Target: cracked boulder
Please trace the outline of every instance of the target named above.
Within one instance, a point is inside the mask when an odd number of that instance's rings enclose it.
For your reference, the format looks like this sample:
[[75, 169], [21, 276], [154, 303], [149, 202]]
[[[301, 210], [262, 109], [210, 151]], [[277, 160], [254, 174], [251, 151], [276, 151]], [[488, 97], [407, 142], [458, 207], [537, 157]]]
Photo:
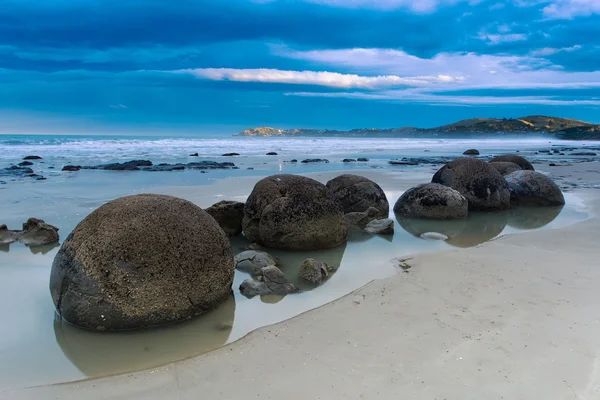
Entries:
[[365, 212], [371, 207], [378, 210], [377, 218], [387, 218], [389, 213], [389, 204], [384, 192], [378, 184], [365, 177], [349, 174], [344, 174], [333, 179], [327, 182], [327, 187], [331, 189], [338, 201], [342, 204], [345, 214], [357, 212]]
[[258, 295], [258, 296], [274, 294], [279, 295], [285, 295], [299, 291], [293, 284], [289, 282], [281, 270], [275, 266], [271, 265], [264, 268], [260, 271], [258, 276], [254, 279], [247, 279], [239, 287], [241, 294], [250, 298]]
[[347, 231], [343, 216], [343, 209], [330, 189], [319, 182], [303, 176], [285, 174], [271, 176], [261, 180], [256, 184], [245, 205], [244, 211], [243, 230], [247, 239], [264, 247], [291, 250], [310, 250], [332, 248], [345, 242], [347, 238]]
[[57, 311], [67, 322], [87, 329], [108, 331], [136, 329], [162, 325], [189, 319], [212, 309], [227, 299], [231, 292], [234, 273], [233, 253], [227, 237], [216, 221], [203, 210], [189, 201], [164, 195], [142, 194], [115, 199], [94, 211], [81, 222], [63, 243], [53, 262], [50, 280], [50, 289]]
[[241, 271], [246, 272], [252, 275], [258, 275], [262, 269], [268, 266], [275, 266], [279, 264], [279, 260], [266, 252], [253, 250], [248, 250], [242, 252], [235, 256], [234, 260], [235, 264], [235, 268]]

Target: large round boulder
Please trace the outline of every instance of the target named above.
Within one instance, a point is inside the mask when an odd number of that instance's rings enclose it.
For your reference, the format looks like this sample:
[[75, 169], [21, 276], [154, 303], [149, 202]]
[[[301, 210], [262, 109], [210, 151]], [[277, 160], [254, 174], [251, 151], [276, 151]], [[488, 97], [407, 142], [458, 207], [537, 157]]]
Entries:
[[384, 192], [378, 184], [364, 177], [350, 174], [344, 174], [333, 179], [326, 183], [327, 187], [331, 189], [340, 203], [342, 204], [345, 214], [356, 212], [363, 212], [372, 207], [378, 210], [376, 217], [383, 218], [387, 218], [389, 213], [389, 204]]
[[468, 215], [468, 202], [466, 198], [457, 191], [450, 187], [435, 183], [430, 183], [412, 188], [407, 191], [399, 198], [394, 207], [394, 212], [400, 216], [410, 218], [441, 219], [452, 219], [463, 218]]
[[470, 158], [459, 158], [447, 164], [435, 173], [432, 179], [432, 183], [438, 183], [452, 188], [458, 191], [468, 200], [470, 210], [501, 210], [510, 208], [510, 195], [507, 184], [501, 174], [487, 163], [478, 159]]
[[199, 207], [185, 200], [163, 195], [141, 194], [117, 199], [102, 206], [85, 218], [66, 239], [54, 260], [50, 280], [50, 290], [58, 313], [68, 322], [84, 328], [96, 330], [123, 330], [150, 327], [185, 320], [210, 310], [228, 298], [231, 292], [234, 272], [233, 254], [227, 237], [215, 220]]
[[347, 232], [343, 217], [343, 209], [331, 190], [324, 185], [312, 179], [296, 175], [275, 175], [263, 179], [256, 184], [246, 203], [244, 211], [243, 230], [247, 239], [268, 248], [274, 248], [294, 250], [309, 250], [331, 248], [346, 242]]
[[512, 162], [506, 162], [499, 161], [495, 162], [491, 162], [489, 165], [496, 169], [499, 173], [503, 176], [507, 175], [511, 173], [522, 169], [520, 166]]
[[529, 206], [559, 206], [565, 204], [565, 199], [559, 187], [548, 177], [538, 172], [532, 171], [516, 171], [506, 176], [505, 178], [510, 190], [511, 201], [513, 204]]
[[509, 154], [507, 155], [503, 155], [497, 156], [491, 159], [488, 163], [503, 162], [511, 162], [518, 165], [522, 170], [534, 170], [534, 168], [528, 160], [523, 157], [518, 155]]

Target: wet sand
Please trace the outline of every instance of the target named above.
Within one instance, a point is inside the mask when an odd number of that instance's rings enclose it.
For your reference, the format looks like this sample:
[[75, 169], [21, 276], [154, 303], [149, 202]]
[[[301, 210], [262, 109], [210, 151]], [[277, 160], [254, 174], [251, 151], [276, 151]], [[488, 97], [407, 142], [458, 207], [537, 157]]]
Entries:
[[[146, 371], [74, 383], [0, 392], [0, 398], [195, 398], [199, 397], [229, 399], [252, 397], [321, 398], [397, 398], [400, 392], [404, 398], [491, 399], [531, 399], [600, 398], [600, 361], [596, 358], [600, 344], [600, 302], [597, 239], [600, 229], [600, 191], [571, 187], [575, 195], [584, 200], [591, 218], [575, 225], [502, 237], [472, 248], [423, 253], [414, 257], [403, 256], [405, 269], [397, 268], [398, 273], [377, 280], [336, 301], [278, 324], [258, 329], [236, 342], [204, 355]], [[598, 184], [598, 162], [553, 170], [564, 175], [562, 180], [584, 186]], [[540, 218], [520, 218], [520, 224], [539, 224]]]

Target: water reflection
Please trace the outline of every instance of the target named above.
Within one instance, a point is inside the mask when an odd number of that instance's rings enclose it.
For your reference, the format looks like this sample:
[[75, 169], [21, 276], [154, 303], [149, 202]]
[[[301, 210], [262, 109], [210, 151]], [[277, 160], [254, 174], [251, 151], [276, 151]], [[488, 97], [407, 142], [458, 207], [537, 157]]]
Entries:
[[[32, 254], [40, 254], [44, 255], [48, 253], [54, 249], [60, 246], [60, 243], [56, 242], [51, 244], [46, 245], [32, 246], [24, 245], [29, 248], [29, 249]], [[0, 243], [0, 251], [8, 253], [10, 250], [10, 246], [13, 245], [18, 246], [24, 244], [16, 242], [10, 243]]]
[[227, 342], [233, 326], [235, 310], [235, 300], [232, 294], [227, 300], [215, 309], [189, 321], [164, 327], [146, 330], [123, 332], [98, 332], [85, 330], [71, 325], [56, 317], [54, 324], [54, 330], [57, 342], [64, 353], [79, 370], [88, 377], [97, 377], [141, 370], [192, 357], [219, 348]]
[[519, 207], [511, 209], [509, 213], [508, 225], [514, 228], [526, 230], [537, 229], [541, 228], [555, 220], [563, 209], [562, 205], [557, 207]]

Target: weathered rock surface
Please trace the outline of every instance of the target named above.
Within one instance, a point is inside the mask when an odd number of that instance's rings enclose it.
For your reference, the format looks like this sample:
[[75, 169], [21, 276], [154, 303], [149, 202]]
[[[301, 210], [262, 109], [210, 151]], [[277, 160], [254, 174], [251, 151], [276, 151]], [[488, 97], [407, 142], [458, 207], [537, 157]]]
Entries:
[[260, 271], [259, 276], [255, 279], [247, 279], [239, 287], [241, 294], [247, 297], [259, 296], [272, 294], [285, 295], [299, 291], [293, 284], [289, 282], [281, 270], [273, 265], [264, 268]]
[[206, 209], [206, 212], [214, 218], [228, 236], [236, 236], [242, 234], [242, 222], [244, 214], [244, 203], [233, 201], [221, 201]]
[[385, 219], [374, 220], [368, 223], [364, 230], [369, 233], [374, 234], [390, 234], [394, 233], [394, 220], [387, 218]]
[[522, 170], [522, 168], [518, 165], [512, 162], [504, 162], [499, 161], [495, 162], [491, 162], [490, 165], [494, 168], [503, 176], [507, 175], [515, 171]]
[[46, 223], [42, 220], [34, 218], [29, 218], [23, 225], [23, 230], [9, 230], [6, 225], [0, 225], [0, 242], [5, 244], [9, 243], [18, 242], [24, 243], [28, 246], [41, 246], [59, 242], [58, 228], [52, 225]]
[[332, 191], [324, 185], [310, 178], [294, 175], [275, 175], [263, 179], [256, 184], [246, 203], [244, 211], [243, 230], [247, 239], [267, 247], [294, 250], [308, 250], [329, 248], [334, 247], [345, 242], [347, 237], [346, 226], [343, 219], [343, 210]]
[[468, 215], [468, 202], [466, 198], [456, 190], [450, 187], [435, 183], [431, 183], [412, 188], [405, 192], [397, 201], [394, 206], [394, 212], [400, 216], [410, 218], [439, 219], [452, 219], [463, 218]]
[[453, 188], [462, 194], [468, 201], [470, 210], [501, 210], [510, 208], [510, 195], [506, 182], [500, 173], [488, 164], [478, 159], [472, 158], [459, 158], [447, 164], [435, 173], [432, 179], [432, 183], [438, 183]]
[[523, 170], [534, 170], [534, 168], [528, 160], [521, 156], [517, 155], [512, 155], [508, 154], [510, 155], [505, 155], [497, 156], [491, 159], [488, 163], [501, 162], [511, 162], [517, 164]]
[[511, 202], [516, 205], [533, 206], [557, 206], [565, 204], [565, 199], [559, 187], [548, 177], [540, 173], [533, 171], [516, 171], [506, 176], [505, 178], [510, 190]]
[[276, 266], [280, 264], [278, 259], [263, 251], [251, 250], [247, 250], [240, 253], [234, 257], [235, 268], [241, 271], [254, 275], [259, 274], [262, 269], [268, 266]]
[[372, 207], [378, 210], [377, 218], [387, 218], [389, 211], [389, 204], [384, 192], [378, 184], [367, 178], [358, 175], [344, 174], [333, 179], [327, 182], [326, 186], [331, 189], [337, 199], [341, 204], [345, 213], [363, 212]]
[[110, 202], [95, 210], [80, 223], [64, 242], [53, 263], [50, 281], [50, 290], [57, 310], [66, 321], [78, 326], [94, 330], [118, 330], [144, 328], [185, 320], [214, 308], [229, 296], [234, 274], [233, 254], [228, 239], [215, 220], [199, 207], [183, 199], [161, 195], [143, 194], [120, 198]]
[[328, 278], [329, 274], [333, 269], [327, 264], [323, 262], [317, 260], [313, 258], [307, 258], [301, 265], [299, 271], [299, 278], [310, 283], [315, 284], [319, 284]]
[[480, 155], [480, 152], [476, 149], [469, 149], [464, 152], [463, 155]]
[[377, 219], [380, 212], [379, 210], [373, 207], [369, 207], [366, 211], [362, 212], [356, 212], [348, 213], [344, 215], [344, 220], [348, 225], [363, 228], [370, 222], [375, 219]]
[[325, 159], [316, 158], [314, 159], [306, 159], [301, 161], [301, 163], [329, 163], [329, 160]]

